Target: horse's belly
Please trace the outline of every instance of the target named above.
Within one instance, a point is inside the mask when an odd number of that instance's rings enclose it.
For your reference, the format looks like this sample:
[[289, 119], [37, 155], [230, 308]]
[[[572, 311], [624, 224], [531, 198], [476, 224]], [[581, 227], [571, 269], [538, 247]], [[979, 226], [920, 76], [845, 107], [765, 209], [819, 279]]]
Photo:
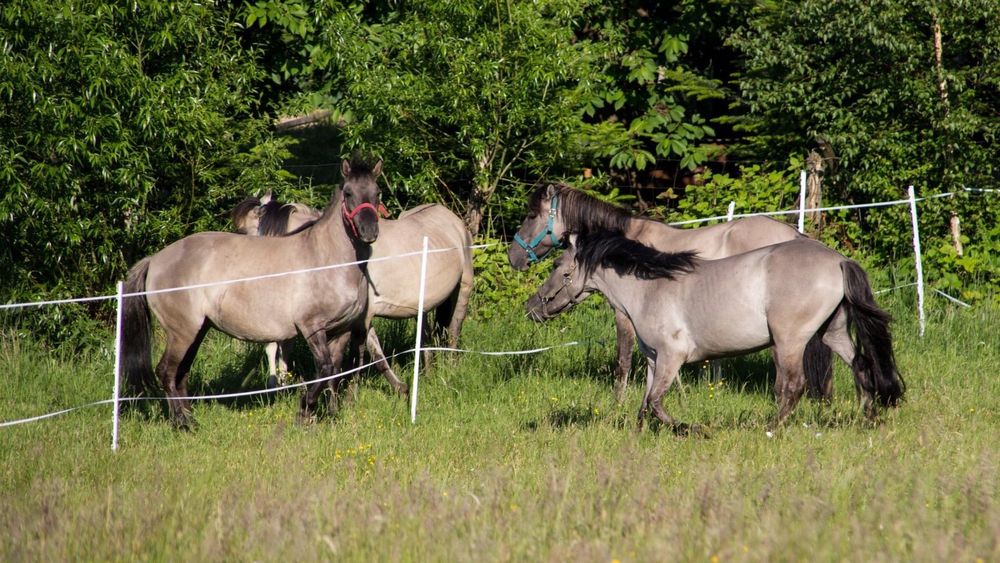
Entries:
[[[372, 285], [369, 294], [371, 311], [374, 315], [387, 318], [411, 318], [416, 316], [420, 301], [420, 271], [419, 264], [417, 268], [393, 270], [381, 268], [377, 271], [371, 271]], [[461, 279], [462, 270], [452, 264], [440, 265], [428, 264], [424, 293], [424, 311], [434, 309], [453, 294]]]
[[697, 329], [692, 331], [692, 339], [693, 347], [688, 361], [697, 361], [752, 352], [768, 346], [772, 342], [766, 319], [752, 315], [748, 315], [741, 318], [736, 318], [725, 321], [716, 318], [716, 322], [706, 323], [700, 323]]

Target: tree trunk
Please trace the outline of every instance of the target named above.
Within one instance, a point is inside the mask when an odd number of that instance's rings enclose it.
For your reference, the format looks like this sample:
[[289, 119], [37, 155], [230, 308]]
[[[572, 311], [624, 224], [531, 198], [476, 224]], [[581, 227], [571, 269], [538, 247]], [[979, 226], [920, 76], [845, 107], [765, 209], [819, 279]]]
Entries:
[[[807, 197], [805, 207], [808, 209], [815, 209], [821, 207], [822, 203], [822, 183], [823, 161], [821, 156], [815, 151], [811, 151], [806, 159], [807, 171]], [[817, 230], [823, 228], [823, 217], [821, 212], [817, 211], [810, 211], [808, 214], [810, 222]]]

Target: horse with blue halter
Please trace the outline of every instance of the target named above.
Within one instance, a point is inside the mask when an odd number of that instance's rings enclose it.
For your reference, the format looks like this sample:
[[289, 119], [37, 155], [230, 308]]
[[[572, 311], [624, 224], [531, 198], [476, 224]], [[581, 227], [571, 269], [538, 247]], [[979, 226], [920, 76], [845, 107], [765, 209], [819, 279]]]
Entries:
[[[123, 331], [123, 368], [133, 392], [154, 392], [158, 382], [167, 398], [171, 419], [177, 428], [190, 428], [194, 422], [187, 387], [189, 371], [208, 329], [215, 328], [238, 339], [259, 342], [285, 341], [299, 334], [305, 338], [315, 362], [317, 379], [302, 396], [299, 417], [310, 420], [320, 393], [342, 370], [335, 351], [346, 349], [349, 338], [363, 343], [368, 300], [368, 282], [360, 262], [371, 256], [371, 244], [378, 239], [380, 194], [377, 179], [381, 172], [381, 162], [373, 166], [345, 161], [342, 165], [344, 180], [341, 190], [335, 191], [321, 217], [308, 227], [284, 237], [260, 237], [220, 232], [202, 232], [184, 238], [133, 265], [127, 279]], [[152, 316], [156, 316], [167, 343], [154, 373], [151, 367]]]
[[895, 406], [902, 400], [906, 386], [896, 367], [889, 328], [890, 318], [875, 302], [865, 271], [856, 263], [817, 242], [802, 238], [719, 260], [699, 260], [692, 252], [664, 253], [615, 232], [597, 231], [569, 236], [567, 249], [556, 261], [551, 275], [525, 305], [530, 316], [539, 322], [551, 318], [579, 303], [596, 290], [633, 324], [641, 352], [647, 357], [646, 390], [639, 413], [640, 429], [648, 413], [679, 434], [698, 429], [672, 419], [663, 409], [662, 398], [686, 363], [747, 353], [771, 347], [776, 368], [775, 389], [779, 407], [774, 426], [784, 423], [804, 392], [807, 372], [824, 369], [821, 362], [810, 361], [809, 342], [818, 338], [851, 367], [862, 409], [869, 418], [876, 418], [878, 406]]
[[[723, 258], [777, 243], [803, 238], [793, 227], [766, 217], [752, 217], [693, 229], [680, 229], [652, 219], [633, 215], [622, 209], [601, 201], [586, 193], [565, 185], [540, 186], [531, 196], [528, 203], [528, 212], [508, 250], [509, 263], [517, 270], [525, 270], [532, 264], [546, 257], [552, 249], [558, 248], [565, 233], [603, 229], [622, 233], [626, 237], [665, 252], [688, 250], [697, 252], [701, 259]], [[620, 312], [616, 312], [617, 356], [615, 394], [619, 402], [623, 400], [629, 377], [635, 336], [630, 322]], [[811, 343], [820, 361], [824, 358], [828, 368], [815, 380], [808, 381], [810, 396], [829, 400], [832, 395], [832, 358], [821, 342]]]

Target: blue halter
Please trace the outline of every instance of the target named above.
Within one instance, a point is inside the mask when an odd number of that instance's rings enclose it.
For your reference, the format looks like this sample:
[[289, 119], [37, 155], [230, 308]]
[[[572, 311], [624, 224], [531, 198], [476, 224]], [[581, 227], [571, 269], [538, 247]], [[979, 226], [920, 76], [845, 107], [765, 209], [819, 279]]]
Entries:
[[[554, 230], [554, 219], [557, 212], [558, 204], [557, 196], [554, 195], [551, 199], [549, 212], [545, 229], [539, 233], [528, 243], [516, 233], [513, 240], [526, 251], [529, 259], [529, 263], [534, 263], [538, 261], [548, 253], [551, 248], [557, 248], [561, 246], [561, 242], [556, 236]], [[552, 243], [552, 247], [543, 252], [541, 256], [537, 255], [534, 251], [546, 236], [550, 237]]]

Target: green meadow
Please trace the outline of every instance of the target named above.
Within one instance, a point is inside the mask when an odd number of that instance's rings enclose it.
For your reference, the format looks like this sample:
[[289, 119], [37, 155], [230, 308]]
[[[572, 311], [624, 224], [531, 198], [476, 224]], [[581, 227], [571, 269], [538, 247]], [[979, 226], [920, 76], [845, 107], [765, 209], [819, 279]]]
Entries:
[[[305, 427], [295, 423], [299, 390], [195, 403], [196, 431], [175, 432], [158, 402], [123, 409], [119, 450], [111, 451], [112, 410], [109, 405], [90, 406], [37, 422], [0, 428], [0, 561], [100, 560], [215, 561], [302, 560], [455, 561], [1000, 561], [1000, 373], [1000, 313], [994, 305], [965, 309], [929, 296], [926, 335], [919, 336], [912, 288], [878, 296], [894, 316], [895, 352], [909, 389], [904, 404], [871, 426], [858, 413], [851, 374], [838, 359], [835, 401], [827, 406], [804, 400], [785, 427], [769, 436], [768, 425], [776, 410], [772, 394], [773, 367], [766, 352], [722, 363], [722, 380], [713, 380], [703, 366], [689, 366], [664, 401], [672, 416], [708, 426], [708, 438], [686, 438], [652, 430], [634, 431], [643, 386], [634, 377], [624, 404], [614, 402], [611, 381], [614, 333], [609, 309], [596, 300], [542, 326], [523, 318], [518, 304], [488, 320], [470, 316], [463, 334], [463, 353], [440, 354], [420, 374], [417, 422], [412, 425], [408, 406], [373, 370], [360, 377], [356, 396], [337, 413]], [[114, 379], [110, 347], [86, 352], [50, 350], [5, 325], [0, 343], [0, 422], [108, 400]], [[194, 391], [202, 395], [264, 388], [262, 348], [215, 334], [205, 342], [192, 374]], [[402, 353], [412, 347], [414, 322], [379, 324], [386, 348]], [[528, 355], [486, 356], [473, 351], [523, 350], [575, 341], [579, 344]], [[413, 354], [401, 354], [392, 361], [401, 377], [412, 377]], [[295, 370], [311, 374], [309, 359], [299, 353]]]

